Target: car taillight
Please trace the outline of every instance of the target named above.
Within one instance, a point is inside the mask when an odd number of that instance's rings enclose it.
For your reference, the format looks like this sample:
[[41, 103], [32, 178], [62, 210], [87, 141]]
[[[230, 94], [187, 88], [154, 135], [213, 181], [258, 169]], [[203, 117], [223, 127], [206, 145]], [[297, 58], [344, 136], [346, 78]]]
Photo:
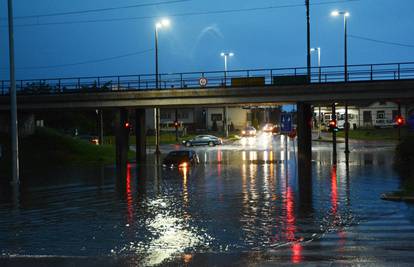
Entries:
[[188, 162], [181, 162], [183, 163], [179, 164], [179, 168], [184, 168], [188, 167]]

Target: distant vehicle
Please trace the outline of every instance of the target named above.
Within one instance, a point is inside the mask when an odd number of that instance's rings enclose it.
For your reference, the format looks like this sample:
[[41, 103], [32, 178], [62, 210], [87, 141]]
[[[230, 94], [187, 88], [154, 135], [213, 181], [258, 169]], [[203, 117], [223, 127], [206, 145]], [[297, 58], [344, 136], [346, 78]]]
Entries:
[[272, 132], [274, 134], [279, 134], [280, 133], [280, 129], [279, 125], [274, 125]]
[[182, 150], [178, 151], [172, 151], [164, 158], [163, 163], [163, 167], [169, 167], [171, 168], [176, 167], [183, 168], [200, 163], [199, 157], [198, 157], [197, 153], [193, 150]]
[[181, 143], [184, 143], [182, 144], [188, 147], [193, 146], [209, 145], [210, 146], [221, 145], [222, 143], [222, 139], [212, 135], [199, 135], [189, 140], [185, 140]]
[[267, 132], [268, 133], [273, 132], [273, 128], [276, 127], [271, 123], [266, 123], [262, 129], [263, 132]]
[[245, 137], [256, 136], [256, 129], [252, 126], [248, 126], [244, 128], [241, 132], [241, 136]]
[[96, 145], [99, 145], [99, 138], [95, 136], [87, 135], [78, 135], [77, 138], [79, 138], [81, 140], [87, 141], [88, 143]]

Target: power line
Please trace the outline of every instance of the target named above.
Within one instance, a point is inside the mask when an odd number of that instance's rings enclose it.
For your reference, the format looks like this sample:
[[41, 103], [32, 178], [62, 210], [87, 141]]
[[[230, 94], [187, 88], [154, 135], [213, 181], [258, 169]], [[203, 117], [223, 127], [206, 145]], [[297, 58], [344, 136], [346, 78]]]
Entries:
[[58, 68], [76, 66], [82, 65], [89, 64], [104, 62], [118, 59], [133, 56], [147, 53], [152, 51], [155, 49], [148, 49], [146, 50], [129, 53], [116, 56], [98, 59], [73, 63], [56, 65], [42, 66], [34, 66], [22, 67], [16, 68], [20, 70], [41, 69], [47, 69]]
[[[207, 11], [191, 12], [179, 13], [168, 15], [168, 17], [183, 17], [205, 15], [223, 14], [236, 13], [241, 13], [255, 11], [262, 11], [288, 8], [303, 7], [305, 4], [292, 4], [288, 5], [284, 5], [261, 7], [246, 8], [219, 10]], [[116, 22], [136, 20], [153, 19], [160, 17], [157, 15], [151, 15], [149, 16], [130, 17], [122, 18], [94, 19], [90, 20], [77, 20], [56, 22], [34, 23], [18, 24], [14, 26], [16, 27], [42, 26], [59, 25], [79, 24], [88, 23], [111, 22]], [[312, 6], [317, 6], [333, 4], [355, 2], [362, 0], [337, 0], [335, 1], [320, 2], [309, 4]]]
[[[154, 3], [150, 3], [131, 5], [115, 7], [102, 8], [98, 9], [92, 9], [73, 11], [63, 12], [44, 14], [33, 15], [21, 16], [17, 16], [13, 19], [27, 19], [32, 18], [53, 17], [57, 16], [74, 15], [81, 14], [96, 13], [101, 12], [118, 10], [145, 7], [162, 5], [179, 3], [193, 1], [191, 0], [173, 0], [171, 1], [166, 1]], [[7, 18], [0, 18], [4, 20]]]
[[373, 42], [383, 44], [392, 45], [396, 46], [405, 47], [414, 48], [414, 45], [409, 44], [405, 44], [396, 42], [393, 42], [381, 40], [365, 37], [354, 35], [347, 35], [352, 38], [357, 39]]

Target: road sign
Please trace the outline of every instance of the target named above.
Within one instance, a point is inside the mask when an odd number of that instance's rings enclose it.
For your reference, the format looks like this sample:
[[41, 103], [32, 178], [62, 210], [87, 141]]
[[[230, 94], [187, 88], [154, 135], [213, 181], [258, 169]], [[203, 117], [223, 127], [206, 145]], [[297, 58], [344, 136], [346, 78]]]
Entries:
[[205, 77], [201, 77], [199, 80], [199, 84], [201, 87], [205, 87], [207, 85], [208, 81]]
[[285, 113], [281, 114], [281, 131], [279, 131], [283, 134], [287, 134], [291, 132], [292, 132], [293, 128], [293, 123], [292, 114], [288, 113]]

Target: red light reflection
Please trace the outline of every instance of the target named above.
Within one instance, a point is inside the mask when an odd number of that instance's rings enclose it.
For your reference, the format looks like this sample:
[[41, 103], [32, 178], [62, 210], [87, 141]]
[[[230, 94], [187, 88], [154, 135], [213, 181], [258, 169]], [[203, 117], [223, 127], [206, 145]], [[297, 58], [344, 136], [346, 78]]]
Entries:
[[287, 187], [285, 204], [286, 208], [286, 240], [293, 243], [291, 247], [292, 252], [291, 259], [292, 263], [299, 263], [303, 261], [302, 253], [302, 249], [303, 249], [299, 239], [296, 238], [295, 235], [297, 229], [295, 223], [296, 223], [296, 219], [294, 211], [294, 197], [293, 192], [290, 186]]
[[127, 166], [126, 179], [126, 192], [127, 210], [127, 221], [129, 225], [131, 225], [133, 221], [133, 196], [131, 186], [131, 166], [128, 162]]
[[338, 207], [338, 197], [337, 178], [337, 170], [336, 166], [333, 166], [331, 172], [331, 204], [332, 208], [331, 208], [333, 215], [336, 215]]

